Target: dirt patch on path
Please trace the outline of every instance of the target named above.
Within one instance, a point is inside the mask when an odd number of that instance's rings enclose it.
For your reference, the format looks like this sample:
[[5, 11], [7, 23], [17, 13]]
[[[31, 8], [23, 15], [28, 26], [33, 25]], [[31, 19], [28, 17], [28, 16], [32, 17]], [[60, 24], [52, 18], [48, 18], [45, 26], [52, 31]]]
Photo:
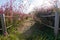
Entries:
[[20, 33], [24, 33], [26, 31], [31, 28], [32, 24], [33, 26], [34, 24], [36, 22], [31, 19], [27, 19], [29, 20], [24, 20], [24, 22], [20, 25], [21, 26], [17, 28]]

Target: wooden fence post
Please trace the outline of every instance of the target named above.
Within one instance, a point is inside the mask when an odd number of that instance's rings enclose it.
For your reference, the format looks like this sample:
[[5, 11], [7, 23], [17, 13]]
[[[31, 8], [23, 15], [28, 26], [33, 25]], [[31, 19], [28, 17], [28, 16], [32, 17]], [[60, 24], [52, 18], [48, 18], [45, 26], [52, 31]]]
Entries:
[[58, 33], [59, 28], [58, 30], [59, 26], [59, 15], [56, 11], [55, 16], [55, 24], [54, 31], [56, 37]]
[[5, 15], [4, 14], [0, 14], [1, 18], [2, 28], [3, 33], [6, 37], [7, 33], [7, 30], [5, 22]]

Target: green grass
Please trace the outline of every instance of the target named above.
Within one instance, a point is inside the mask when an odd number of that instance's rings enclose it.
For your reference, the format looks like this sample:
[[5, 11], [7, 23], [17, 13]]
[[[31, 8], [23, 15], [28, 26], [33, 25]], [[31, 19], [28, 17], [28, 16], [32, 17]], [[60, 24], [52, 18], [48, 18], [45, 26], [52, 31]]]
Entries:
[[[40, 28], [41, 25], [39, 23], [36, 23], [34, 25], [32, 25], [31, 29], [32, 29], [32, 34], [29, 37], [26, 37], [24, 34], [21, 34], [19, 31], [17, 31], [17, 28], [15, 26], [13, 26], [11, 28], [7, 29], [8, 30], [8, 36], [3, 36], [3, 35], [0, 35], [0, 40], [55, 40], [55, 36], [54, 35], [53, 29], [47, 27], [45, 26], [41, 28]], [[58, 34], [58, 38], [56, 40], [60, 40], [60, 34]], [[23, 23], [23, 21], [20, 21], [20, 26]], [[18, 23], [18, 22], [17, 22]], [[16, 23], [15, 24], [16, 24]], [[17, 25], [16, 26], [17, 26]]]
[[[8, 31], [9, 35], [5, 37], [3, 36], [4, 35], [0, 36], [0, 40], [55, 40], [54, 34], [52, 30], [53, 29], [47, 28], [47, 27], [42, 30], [41, 30], [37, 28], [33, 29], [33, 31], [31, 35], [29, 35], [31, 36], [26, 38], [24, 35], [25, 34], [21, 34], [16, 30], [18, 29], [11, 27], [13, 28], [8, 29]], [[60, 36], [59, 34], [58, 40], [60, 40]]]
[[41, 29], [39, 27], [35, 27], [33, 30], [33, 31], [32, 35], [28, 38], [26, 39], [29, 40], [55, 40], [54, 34], [52, 29], [51, 29], [47, 27], [45, 27]]
[[[32, 37], [32, 40], [54, 40], [55, 38], [53, 34], [54, 33], [50, 33], [52, 32], [50, 31], [47, 32], [46, 28], [44, 32], [44, 30], [42, 31], [37, 31], [33, 33], [31, 37]], [[29, 37], [29, 39], [30, 39], [30, 38]]]

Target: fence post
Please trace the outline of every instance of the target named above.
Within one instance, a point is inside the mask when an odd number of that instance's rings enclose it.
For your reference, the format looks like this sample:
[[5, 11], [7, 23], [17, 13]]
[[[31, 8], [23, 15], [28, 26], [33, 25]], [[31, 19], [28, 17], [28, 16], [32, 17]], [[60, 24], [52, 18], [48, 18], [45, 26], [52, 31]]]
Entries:
[[0, 14], [1, 18], [2, 28], [3, 33], [6, 37], [7, 33], [7, 30], [5, 22], [5, 15], [4, 14]]
[[56, 37], [58, 33], [59, 28], [58, 30], [59, 26], [59, 15], [56, 11], [55, 16], [55, 22], [54, 26], [55, 24], [54, 31]]

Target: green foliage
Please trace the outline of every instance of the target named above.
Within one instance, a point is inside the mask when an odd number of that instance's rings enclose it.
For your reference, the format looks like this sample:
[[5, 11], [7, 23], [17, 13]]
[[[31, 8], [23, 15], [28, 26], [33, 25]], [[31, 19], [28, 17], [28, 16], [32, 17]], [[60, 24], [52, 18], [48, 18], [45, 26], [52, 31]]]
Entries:
[[0, 40], [19, 40], [17, 36], [13, 34], [9, 34], [9, 36], [2, 36], [1, 35]]
[[[27, 19], [21, 20], [20, 21], [15, 18], [14, 18], [13, 22], [15, 22], [11, 24], [14, 25], [6, 30], [8, 30], [8, 36], [6, 36], [0, 35], [0, 40], [55, 40], [54, 34], [52, 29], [48, 28], [45, 26], [43, 30], [37, 29], [38, 27], [34, 29], [31, 30], [34, 30], [30, 36], [28, 37], [27, 37], [23, 34], [21, 34], [18, 30], [17, 32], [17, 27], [18, 27], [23, 24], [23, 22]], [[60, 40], [60, 35], [59, 33], [58, 40]], [[31, 18], [28, 19], [31, 20]], [[10, 23], [6, 24], [9, 25], [9, 24]], [[17, 25], [18, 24], [20, 25]]]
[[[46, 29], [42, 31], [40, 30], [33, 32], [33, 34], [28, 38], [26, 39], [29, 40], [55, 40], [55, 38], [53, 32], [52, 33], [51, 29], [47, 28], [49, 29], [46, 28]], [[49, 31], [46, 30], [50, 29], [49, 30]], [[37, 30], [37, 29], [36, 28], [36, 30]]]

